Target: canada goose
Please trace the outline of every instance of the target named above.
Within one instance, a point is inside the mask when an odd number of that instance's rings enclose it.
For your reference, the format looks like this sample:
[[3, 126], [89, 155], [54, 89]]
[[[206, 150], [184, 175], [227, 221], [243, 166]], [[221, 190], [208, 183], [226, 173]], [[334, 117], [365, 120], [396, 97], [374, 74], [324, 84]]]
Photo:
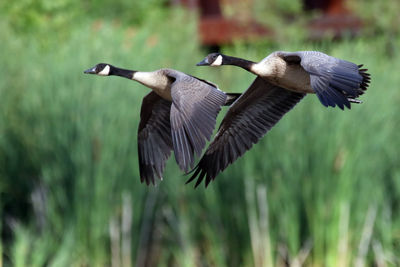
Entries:
[[222, 122], [216, 135], [196, 167], [192, 170], [193, 174], [187, 182], [188, 183], [198, 177], [195, 187], [197, 187], [205, 177], [206, 186], [221, 172], [248, 150], [263, 136], [292, 108], [308, 93], [316, 93], [321, 103], [326, 106], [338, 107], [344, 110], [345, 106], [350, 109], [350, 102], [361, 103], [357, 98], [364, 93], [370, 81], [370, 75], [359, 65], [329, 56], [323, 53], [314, 51], [290, 52], [284, 52], [278, 51], [271, 54], [258, 63], [217, 53], [210, 54], [202, 61], [196, 65], [201, 66], [210, 66], [233, 65], [240, 67], [258, 76], [246, 91], [237, 100], [230, 108]]
[[145, 96], [142, 102], [138, 132], [138, 143], [139, 169], [141, 182], [153, 183], [156, 175], [161, 181], [166, 162], [173, 148], [175, 157], [180, 169], [186, 172], [194, 166], [194, 153], [199, 157], [206, 143], [206, 139], [209, 140], [215, 126], [217, 115], [223, 105], [229, 105], [241, 94], [228, 94], [218, 89], [215, 84], [172, 69], [162, 69], [151, 72], [145, 72], [123, 69], [105, 63], [101, 63], [83, 72], [85, 73], [106, 76], [116, 75], [137, 81], [154, 90]]

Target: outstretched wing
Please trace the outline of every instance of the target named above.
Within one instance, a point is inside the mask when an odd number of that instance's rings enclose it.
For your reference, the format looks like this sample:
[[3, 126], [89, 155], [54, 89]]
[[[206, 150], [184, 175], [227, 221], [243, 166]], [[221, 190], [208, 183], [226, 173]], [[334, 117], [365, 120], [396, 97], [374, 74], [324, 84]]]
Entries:
[[255, 80], [242, 96], [233, 104], [226, 114], [214, 139], [193, 171], [194, 173], [187, 182], [188, 183], [198, 177], [195, 187], [199, 185], [205, 177], [206, 186], [221, 172], [248, 150], [264, 136], [282, 117], [286, 113], [298, 103], [304, 96], [304, 94], [293, 92], [276, 86], [257, 76]]
[[362, 65], [357, 65], [351, 62], [343, 60], [315, 51], [303, 51], [299, 52], [280, 52], [279, 54], [286, 62], [294, 64], [300, 64], [310, 75], [311, 86], [317, 95], [322, 105], [335, 107], [336, 105], [343, 110], [346, 105], [350, 110], [350, 102], [357, 102], [355, 99], [364, 93], [368, 86], [370, 80], [370, 76], [366, 71], [368, 69], [361, 69]]
[[198, 79], [182, 73], [174, 76], [175, 80], [171, 86], [171, 94], [173, 102], [170, 115], [172, 134], [172, 139], [176, 161], [181, 169], [186, 172], [194, 166], [194, 153], [199, 157], [206, 143], [210, 138], [215, 126], [217, 116], [221, 108], [225, 103], [227, 97], [225, 93], [209, 83], [206, 83]]
[[153, 91], [143, 98], [140, 115], [140, 121], [138, 131], [138, 145], [139, 167], [141, 183], [145, 181], [147, 185], [155, 182], [154, 178], [157, 176], [161, 180], [166, 162], [170, 155], [173, 147], [172, 142], [170, 119], [171, 102], [163, 99]]

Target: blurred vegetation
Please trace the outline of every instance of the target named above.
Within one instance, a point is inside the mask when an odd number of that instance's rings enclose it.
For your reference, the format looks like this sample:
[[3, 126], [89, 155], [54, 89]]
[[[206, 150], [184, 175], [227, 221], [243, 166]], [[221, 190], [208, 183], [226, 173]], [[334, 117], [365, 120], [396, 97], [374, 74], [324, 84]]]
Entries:
[[[165, 8], [165, 1], [125, 1], [25, 0], [1, 2], [0, 43], [0, 192], [0, 211], [2, 236], [0, 265], [9, 266], [283, 266], [290, 264], [294, 266], [396, 266], [400, 264], [400, 161], [399, 157], [400, 97], [399, 83], [400, 53], [395, 49], [388, 53], [388, 43], [399, 48], [400, 39], [395, 20], [400, 8], [396, 0], [375, 3], [377, 9], [391, 12], [377, 17], [368, 2], [354, 0], [353, 9], [367, 20], [364, 37], [339, 41], [323, 40], [317, 43], [309, 42], [303, 33], [303, 16], [288, 28], [288, 34], [281, 38], [247, 44], [238, 43], [222, 49], [225, 53], [255, 60], [263, 59], [272, 50], [317, 50], [367, 66], [372, 76], [372, 84], [362, 99], [364, 103], [345, 111], [324, 108], [315, 96], [308, 96], [283, 118], [261, 142], [218, 177], [206, 190], [184, 185], [185, 179], [172, 159], [168, 162], [164, 180], [153, 188], [139, 183], [136, 138], [141, 100], [148, 90], [139, 84], [115, 77], [103, 78], [83, 75], [83, 70], [99, 62], [109, 62], [118, 66], [141, 70], [152, 70], [164, 67], [175, 68], [217, 83], [224, 90], [241, 93], [255, 77], [237, 68], [197, 68], [193, 65], [207, 54], [198, 46], [194, 14], [175, 8]], [[260, 15], [274, 11], [276, 20], [286, 21], [284, 12], [301, 15], [299, 1], [268, 2], [275, 8], [270, 9], [260, 1], [255, 1]], [[287, 36], [293, 36], [288, 43]]]
[[3, 1], [0, 5], [1, 12], [7, 19], [10, 24], [18, 31], [32, 31], [39, 30], [72, 29], [88, 19], [86, 15], [89, 13], [92, 19], [118, 20], [120, 22], [127, 24], [139, 24], [146, 20], [149, 15], [156, 13], [160, 20], [160, 12], [165, 11], [166, 0], [154, 0], [140, 1], [118, 0], [115, 1], [103, 0], [98, 1], [90, 0], [81, 1], [77, 0], [23, 0], [19, 1]]

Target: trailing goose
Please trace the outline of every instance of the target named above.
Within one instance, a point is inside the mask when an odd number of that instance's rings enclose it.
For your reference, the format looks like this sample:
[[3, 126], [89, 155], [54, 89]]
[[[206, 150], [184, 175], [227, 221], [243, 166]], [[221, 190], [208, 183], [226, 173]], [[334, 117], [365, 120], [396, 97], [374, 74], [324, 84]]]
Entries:
[[102, 76], [118, 76], [137, 81], [154, 90], [145, 96], [142, 102], [138, 132], [138, 145], [139, 167], [141, 182], [146, 182], [146, 184], [155, 183], [154, 177], [158, 177], [161, 181], [166, 162], [173, 149], [176, 161], [181, 169], [186, 172], [194, 166], [194, 154], [200, 156], [207, 140], [209, 140], [215, 126], [217, 115], [223, 105], [229, 105], [241, 94], [228, 94], [218, 89], [215, 84], [172, 69], [162, 69], [151, 72], [145, 72], [123, 69], [105, 63], [101, 63], [83, 72], [89, 74], [94, 74]]
[[356, 98], [364, 93], [370, 83], [370, 76], [362, 66], [315, 51], [287, 52], [278, 51], [271, 54], [258, 63], [243, 59], [216, 53], [209, 54], [205, 59], [196, 65], [201, 66], [211, 66], [232, 65], [240, 67], [258, 76], [247, 90], [237, 100], [230, 108], [222, 122], [216, 135], [196, 167], [192, 170], [193, 174], [187, 182], [191, 182], [197, 177], [196, 187], [205, 179], [206, 186], [221, 172], [248, 150], [263, 136], [291, 109], [308, 93], [315, 93], [324, 106], [338, 107], [342, 109], [351, 107], [351, 103], [362, 103]]

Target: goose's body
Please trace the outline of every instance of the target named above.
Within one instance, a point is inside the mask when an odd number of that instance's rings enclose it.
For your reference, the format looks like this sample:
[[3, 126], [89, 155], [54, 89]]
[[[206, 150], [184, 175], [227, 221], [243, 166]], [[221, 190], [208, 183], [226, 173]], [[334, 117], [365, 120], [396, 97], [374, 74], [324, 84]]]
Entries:
[[310, 83], [310, 76], [300, 65], [296, 64], [288, 64], [283, 58], [279, 56], [278, 52], [275, 52], [264, 59], [258, 63], [253, 64], [250, 69], [251, 72], [269, 81], [273, 84], [286, 89], [289, 90], [302, 93], [314, 93]]
[[147, 184], [155, 182], [154, 177], [162, 178], [162, 174], [164, 170], [166, 161], [169, 157], [172, 150], [174, 150], [175, 158], [180, 168], [185, 171], [194, 166], [194, 155], [200, 156], [206, 142], [210, 137], [215, 126], [216, 117], [223, 105], [229, 105], [241, 94], [227, 94], [218, 89], [214, 84], [172, 69], [162, 69], [151, 72], [143, 72], [123, 69], [107, 64], [101, 63], [92, 68], [85, 71], [85, 73], [107, 76], [115, 75], [137, 81], [154, 90], [144, 97], [140, 114], [140, 122], [138, 132], [139, 165], [141, 181], [145, 181]]
[[164, 99], [172, 102], [171, 89], [171, 78], [168, 77], [173, 77], [183, 75], [179, 72], [174, 70], [168, 69], [161, 69], [156, 71], [150, 72], [135, 72], [132, 76], [132, 80], [136, 80], [154, 91], [158, 95]]
[[357, 98], [367, 89], [370, 79], [366, 69], [361, 69], [361, 66], [350, 62], [332, 57], [320, 52], [314, 51], [286, 52], [278, 51], [271, 54], [258, 63], [243, 59], [228, 56], [217, 53], [210, 54], [202, 61], [196, 64], [200, 66], [207, 65], [211, 66], [232, 65], [240, 67], [258, 76], [250, 86], [229, 109], [214, 139], [199, 162], [188, 182], [198, 178], [196, 185], [197, 187], [205, 177], [206, 185], [228, 166], [241, 156], [263, 137], [272, 127], [308, 93], [316, 94], [323, 105], [333, 107], [337, 106], [342, 109], [351, 107], [349, 103], [362, 103]]

